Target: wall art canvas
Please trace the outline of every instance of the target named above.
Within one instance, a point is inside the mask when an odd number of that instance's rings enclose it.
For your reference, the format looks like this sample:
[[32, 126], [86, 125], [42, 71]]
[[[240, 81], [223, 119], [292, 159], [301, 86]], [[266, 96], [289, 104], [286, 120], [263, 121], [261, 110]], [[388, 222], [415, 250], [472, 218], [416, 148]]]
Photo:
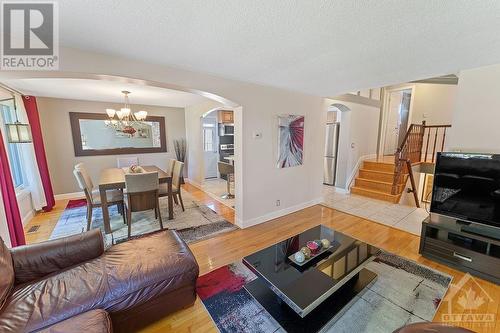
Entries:
[[278, 157], [277, 168], [284, 168], [302, 165], [303, 161], [304, 124], [304, 116], [298, 115], [282, 115], [278, 117]]

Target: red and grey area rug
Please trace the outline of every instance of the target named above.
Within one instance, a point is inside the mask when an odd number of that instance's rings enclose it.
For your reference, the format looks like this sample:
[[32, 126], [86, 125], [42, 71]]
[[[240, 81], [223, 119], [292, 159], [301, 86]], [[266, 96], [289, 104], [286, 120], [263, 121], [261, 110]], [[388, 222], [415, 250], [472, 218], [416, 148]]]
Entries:
[[[365, 267], [378, 275], [377, 279], [365, 289], [363, 293], [352, 300], [340, 315], [331, 320], [318, 331], [325, 332], [391, 332], [409, 323], [431, 321], [452, 280], [451, 276], [392, 254], [383, 252]], [[286, 304], [282, 304], [283, 309], [274, 311], [274, 317], [245, 289], [245, 285], [257, 278], [243, 263], [237, 262], [213, 271], [200, 277], [197, 283], [197, 293], [220, 332], [266, 332], [301, 332], [288, 321], [279, 317], [279, 310], [287, 313], [291, 311]]]

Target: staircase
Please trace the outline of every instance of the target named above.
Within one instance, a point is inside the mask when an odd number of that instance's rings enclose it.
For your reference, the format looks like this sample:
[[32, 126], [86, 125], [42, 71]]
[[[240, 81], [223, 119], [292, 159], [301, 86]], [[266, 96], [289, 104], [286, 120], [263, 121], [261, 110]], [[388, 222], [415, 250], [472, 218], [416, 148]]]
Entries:
[[354, 186], [351, 189], [351, 193], [363, 196], [395, 203], [399, 202], [405, 186], [408, 175], [407, 173], [397, 185], [397, 194], [392, 194], [395, 167], [394, 163], [386, 162], [368, 161], [364, 161], [362, 166], [359, 171], [359, 175], [355, 180]]
[[351, 193], [363, 196], [386, 201], [393, 203], [399, 203], [409, 178], [411, 181], [411, 188], [409, 191], [413, 193], [416, 206], [419, 207], [419, 201], [412, 171], [412, 167], [421, 163], [434, 163], [437, 152], [443, 151], [446, 137], [446, 129], [452, 125], [426, 125], [425, 121], [421, 124], [411, 124], [402, 143], [395, 153], [394, 158], [386, 159], [383, 161], [364, 161], [355, 180], [354, 186], [351, 187]]

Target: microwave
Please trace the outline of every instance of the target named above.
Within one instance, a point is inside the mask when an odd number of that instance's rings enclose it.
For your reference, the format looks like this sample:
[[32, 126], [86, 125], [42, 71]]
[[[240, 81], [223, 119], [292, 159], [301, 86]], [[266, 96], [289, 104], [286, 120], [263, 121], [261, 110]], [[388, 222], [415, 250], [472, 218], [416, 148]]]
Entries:
[[222, 123], [220, 123], [219, 126], [219, 136], [234, 136], [234, 124]]

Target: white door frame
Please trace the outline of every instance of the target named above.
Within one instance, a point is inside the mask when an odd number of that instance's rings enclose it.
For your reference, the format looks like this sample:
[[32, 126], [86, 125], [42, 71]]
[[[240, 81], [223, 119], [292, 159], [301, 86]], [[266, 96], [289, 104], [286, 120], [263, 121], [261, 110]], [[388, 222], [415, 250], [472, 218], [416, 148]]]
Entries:
[[379, 145], [377, 154], [380, 158], [384, 156], [384, 152], [386, 136], [388, 115], [389, 111], [390, 103], [390, 94], [394, 92], [405, 90], [411, 90], [411, 95], [409, 112], [408, 117], [408, 129], [411, 124], [415, 92], [416, 84], [402, 84], [404, 85], [391, 86], [384, 89], [383, 100], [383, 105], [381, 117], [381, 124], [379, 134], [379, 139], [380, 145]]

